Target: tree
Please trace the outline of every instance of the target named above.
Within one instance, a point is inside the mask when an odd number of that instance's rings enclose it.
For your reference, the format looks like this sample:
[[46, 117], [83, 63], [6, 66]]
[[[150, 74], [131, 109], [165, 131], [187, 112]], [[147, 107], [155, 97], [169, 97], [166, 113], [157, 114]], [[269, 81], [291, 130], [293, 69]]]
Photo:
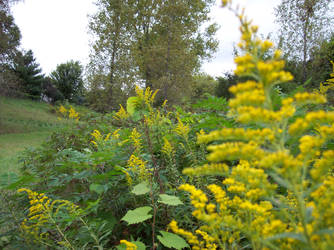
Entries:
[[7, 0], [0, 0], [0, 56], [0, 64], [7, 63], [12, 61], [14, 57], [18, 47], [20, 43], [21, 36], [20, 31], [16, 24], [14, 23], [14, 19], [10, 12], [10, 2], [14, 2]]
[[42, 85], [42, 98], [48, 102], [53, 103], [60, 101], [64, 99], [64, 97], [60, 91], [59, 91], [55, 85], [53, 80], [49, 77], [45, 77], [43, 82]]
[[[135, 81], [136, 71], [136, 67], [133, 62], [130, 52], [131, 48], [131, 33], [128, 31], [129, 15], [131, 15], [131, 1], [105, 0], [100, 0], [96, 2], [98, 9], [96, 14], [90, 17], [89, 29], [94, 39], [92, 43], [92, 51], [90, 55], [90, 62], [88, 66], [88, 78], [90, 85], [90, 97], [94, 97], [99, 96], [99, 103], [104, 103], [108, 110], [113, 107], [118, 107], [119, 100], [118, 95], [121, 89], [125, 91], [131, 87]], [[100, 110], [107, 111], [101, 105], [91, 104]], [[94, 98], [88, 98], [94, 102]]]
[[218, 84], [216, 90], [216, 96], [221, 97], [225, 97], [223, 98], [229, 99], [233, 96], [232, 95], [229, 90], [230, 87], [234, 85], [236, 85], [239, 80], [239, 77], [234, 74], [229, 72], [225, 72], [223, 76], [217, 77]]
[[[98, 12], [91, 18], [90, 29], [96, 38], [92, 45], [93, 49], [91, 56], [92, 74], [109, 76], [108, 84], [99, 87], [111, 93], [110, 86], [121, 88], [129, 92], [134, 83], [141, 84], [154, 89], [160, 89], [160, 99], [178, 100], [182, 94], [191, 87], [192, 75], [199, 67], [201, 60], [208, 58], [218, 45], [213, 38], [217, 28], [215, 25], [209, 25], [204, 33], [201, 29], [202, 24], [210, 20], [208, 14], [213, 0], [203, 0], [187, 1], [175, 0], [171, 1], [153, 0], [129, 0], [125, 1], [111, 0], [97, 0]], [[92, 83], [93, 89], [96, 88], [96, 83]]]
[[18, 80], [11, 70], [12, 65], [20, 43], [21, 36], [20, 31], [16, 24], [14, 23], [14, 19], [10, 12], [10, 4], [17, 1], [9, 0], [0, 0], [0, 93], [5, 95], [9, 95], [17, 92], [18, 86]]
[[42, 70], [33, 55], [32, 49], [26, 52], [18, 52], [15, 60], [13, 70], [18, 78], [20, 79], [21, 86], [23, 87], [23, 91], [31, 98], [35, 99], [39, 99], [41, 95], [42, 91], [42, 83], [45, 75], [41, 74]]
[[331, 0], [282, 0], [282, 1], [275, 10], [276, 21], [280, 26], [279, 35], [280, 45], [288, 58], [294, 61], [302, 61], [302, 79], [305, 83], [307, 76], [307, 62], [309, 59], [312, 49], [319, 46], [320, 42], [324, 40], [330, 33], [327, 29], [331, 28], [329, 14], [331, 10], [330, 5]]
[[[171, 1], [148, 1], [155, 6], [160, 6], [153, 11], [146, 11], [147, 7], [142, 7], [142, 17], [148, 16], [151, 18], [136, 18], [134, 22], [136, 29], [135, 35], [136, 37], [135, 57], [140, 70], [141, 76], [146, 85], [154, 89], [161, 89], [159, 96], [162, 100], [167, 99], [172, 102], [176, 102], [182, 98], [183, 93], [191, 91], [192, 75], [199, 69], [201, 61], [209, 57], [213, 51], [217, 48], [217, 42], [212, 38], [217, 29], [215, 24], [209, 25], [204, 33], [201, 29], [202, 25], [210, 20], [208, 15], [212, 1], [188, 1], [175, 0]], [[136, 8], [140, 9], [141, 5]]]
[[209, 75], [204, 73], [200, 73], [193, 76], [193, 79], [191, 89], [191, 101], [196, 102], [200, 99], [204, 98], [206, 93], [207, 94], [214, 95], [217, 87], [218, 83], [213, 77]]
[[66, 99], [71, 102], [80, 103], [82, 98], [84, 89], [82, 75], [83, 69], [79, 62], [71, 60], [69, 62], [58, 65], [55, 71], [50, 74], [51, 79], [53, 80], [55, 85], [64, 97]]
[[331, 61], [334, 61], [334, 33], [332, 33], [331, 37], [327, 40], [323, 41], [320, 46], [320, 47], [312, 51], [310, 58], [310, 62], [311, 66], [310, 69], [310, 73], [312, 78], [318, 87], [320, 82], [324, 82], [330, 78], [330, 74], [332, 73], [332, 65]]

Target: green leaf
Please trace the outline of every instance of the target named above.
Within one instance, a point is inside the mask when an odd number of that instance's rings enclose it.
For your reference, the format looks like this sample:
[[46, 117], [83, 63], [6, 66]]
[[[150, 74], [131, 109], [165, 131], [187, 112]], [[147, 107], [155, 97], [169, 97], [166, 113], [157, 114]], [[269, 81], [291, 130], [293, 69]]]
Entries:
[[136, 106], [139, 99], [137, 98], [139, 97], [132, 97], [128, 98], [127, 102], [127, 106], [126, 108], [128, 113], [132, 116], [136, 110]]
[[103, 190], [105, 190], [103, 185], [92, 183], [94, 184], [91, 184], [89, 188], [91, 192], [92, 191], [95, 192], [100, 195], [101, 194], [105, 191]]
[[133, 190], [131, 192], [135, 194], [136, 195], [142, 195], [147, 193], [151, 190], [150, 189], [147, 184], [146, 182], [143, 182], [139, 184], [135, 186], [134, 186]]
[[181, 249], [188, 247], [188, 248], [190, 247], [184, 239], [179, 236], [175, 234], [163, 231], [159, 231], [162, 235], [163, 236], [158, 235], [157, 237], [162, 244], [166, 247], [170, 248]]
[[158, 202], [169, 205], [174, 206], [180, 205], [184, 204], [182, 202], [178, 197], [170, 195], [164, 194], [163, 194], [159, 195], [159, 196], [161, 200], [158, 201]]
[[151, 214], [147, 214], [153, 209], [151, 207], [145, 206], [144, 207], [140, 207], [134, 210], [131, 210], [127, 212], [125, 216], [120, 220], [122, 220], [126, 221], [129, 224], [134, 224], [139, 223], [151, 218], [152, 216]]

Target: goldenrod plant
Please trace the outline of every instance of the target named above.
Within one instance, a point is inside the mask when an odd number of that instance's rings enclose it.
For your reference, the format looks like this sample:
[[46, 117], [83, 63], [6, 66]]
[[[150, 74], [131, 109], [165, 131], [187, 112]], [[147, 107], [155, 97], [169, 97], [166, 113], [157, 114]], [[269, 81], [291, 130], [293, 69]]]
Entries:
[[[298, 116], [297, 110], [307, 104], [322, 104], [326, 102], [326, 97], [318, 93], [298, 93], [291, 97], [283, 98], [279, 107], [274, 107], [272, 99], [273, 87], [278, 84], [291, 81], [293, 76], [283, 70], [285, 63], [281, 56], [282, 52], [276, 49], [269, 58], [263, 56], [275, 47], [269, 40], [262, 41], [257, 35], [258, 28], [245, 16], [244, 11], [234, 7], [232, 1], [223, 0], [223, 6], [233, 10], [240, 22], [241, 40], [238, 46], [243, 53], [235, 58], [236, 67], [235, 74], [239, 76], [247, 76], [250, 80], [241, 82], [229, 89], [236, 96], [229, 101], [229, 115], [239, 122], [240, 128], [223, 128], [198, 137], [198, 143], [210, 144], [207, 148], [209, 152], [207, 156], [208, 164], [195, 168], [184, 169], [185, 174], [198, 176], [211, 175], [223, 175], [223, 181], [207, 186], [211, 196], [189, 184], [180, 185], [179, 189], [190, 193], [191, 204], [194, 208], [192, 214], [201, 225], [194, 233], [180, 228], [174, 219], [169, 226], [172, 231], [184, 237], [194, 249], [238, 249], [242, 248], [263, 249], [332, 249], [334, 245], [334, 215], [333, 211], [334, 197], [334, 178], [332, 174], [334, 162], [334, 151], [326, 146], [334, 137], [334, 113], [321, 110], [310, 111]], [[297, 142], [299, 147], [294, 147], [293, 142]]]
[[330, 74], [330, 77], [332, 77], [325, 82], [324, 83], [320, 83], [319, 89], [315, 89], [314, 92], [319, 94], [322, 95], [326, 96], [328, 91], [330, 90], [334, 90], [334, 62], [332, 61], [330, 61], [333, 67], [333, 73]]
[[75, 249], [71, 243], [66, 236], [63, 228], [60, 227], [59, 222], [59, 216], [62, 212], [66, 211], [66, 213], [74, 215], [74, 214], [78, 213], [78, 207], [71, 202], [66, 200], [53, 200], [51, 199], [43, 193], [38, 193], [26, 188], [22, 188], [17, 191], [20, 193], [25, 191], [28, 195], [30, 205], [29, 212], [26, 219], [21, 223], [21, 228], [25, 234], [29, 235], [29, 237], [24, 237], [30, 240], [50, 247], [48, 240], [49, 234], [54, 232], [44, 230], [48, 228], [55, 231], [60, 237], [59, 241], [57, 241], [57, 244], [65, 247], [71, 249]]
[[80, 117], [78, 112], [77, 112], [71, 105], [68, 109], [62, 105], [61, 105], [58, 110], [58, 112], [63, 116], [61, 117], [73, 119], [74, 120], [79, 121]]

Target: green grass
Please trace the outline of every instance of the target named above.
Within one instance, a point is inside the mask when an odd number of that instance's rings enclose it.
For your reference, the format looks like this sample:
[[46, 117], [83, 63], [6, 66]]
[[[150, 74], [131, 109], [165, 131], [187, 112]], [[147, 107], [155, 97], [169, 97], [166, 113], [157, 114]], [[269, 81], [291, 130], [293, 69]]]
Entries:
[[13, 172], [18, 173], [19, 169], [19, 162], [18, 162], [21, 152], [27, 148], [36, 147], [40, 145], [52, 132], [66, 124], [67, 120], [59, 120], [53, 109], [50, 105], [44, 103], [28, 100], [0, 97], [0, 175], [4, 173]]
[[19, 167], [19, 157], [21, 152], [28, 148], [33, 147], [37, 147], [42, 144], [42, 142], [46, 140], [49, 135], [50, 135], [51, 131], [45, 131], [43, 132], [32, 132], [26, 133], [8, 134], [0, 135], [0, 174], [10, 172], [14, 172], [18, 173]]
[[59, 121], [55, 113], [52, 113], [52, 106], [44, 103], [31, 101], [31, 100], [16, 99], [0, 97], [0, 134], [17, 133], [22, 133], [42, 131], [53, 129], [58, 126], [62, 125], [65, 122]]

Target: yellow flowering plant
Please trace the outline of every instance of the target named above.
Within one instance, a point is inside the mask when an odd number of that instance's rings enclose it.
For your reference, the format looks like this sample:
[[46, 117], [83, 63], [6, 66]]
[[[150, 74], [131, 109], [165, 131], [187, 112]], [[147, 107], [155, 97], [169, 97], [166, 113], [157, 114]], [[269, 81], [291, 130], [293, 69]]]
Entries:
[[[229, 101], [229, 115], [241, 124], [239, 128], [225, 128], [205, 134], [198, 135], [198, 143], [210, 144], [206, 149], [210, 152], [207, 156], [208, 163], [198, 167], [184, 169], [185, 174], [197, 176], [212, 175], [219, 175], [223, 177], [222, 181], [207, 186], [210, 195], [188, 184], [181, 185], [179, 189], [190, 193], [191, 204], [194, 208], [192, 214], [200, 224], [199, 228], [194, 232], [187, 231], [179, 227], [177, 222], [173, 220], [169, 226], [172, 231], [184, 237], [194, 249], [239, 249], [243, 247], [255, 249], [332, 249], [334, 245], [334, 218], [333, 214], [334, 194], [333, 190], [334, 178], [332, 174], [334, 162], [334, 151], [326, 146], [334, 139], [334, 112], [327, 112], [320, 110], [310, 111], [297, 118], [297, 110], [307, 104], [322, 104], [326, 102], [326, 97], [318, 93], [298, 93], [291, 97], [283, 98], [278, 108], [273, 106], [272, 95], [274, 86], [292, 80], [292, 75], [284, 70], [285, 62], [281, 58], [282, 51], [276, 49], [269, 58], [264, 55], [274, 48], [273, 42], [263, 41], [257, 36], [258, 27], [245, 17], [244, 10], [240, 12], [232, 6], [232, 1], [223, 0], [223, 4], [235, 12], [240, 22], [241, 40], [238, 45], [243, 53], [234, 59], [237, 66], [235, 74], [241, 77], [246, 76], [250, 79], [229, 88], [235, 97]], [[290, 144], [295, 140], [298, 144], [297, 148]]]
[[21, 223], [20, 228], [24, 238], [28, 244], [43, 246], [50, 248], [57, 248], [61, 247], [67, 249], [75, 249], [82, 248], [73, 236], [73, 233], [68, 232], [72, 224], [75, 224], [75, 228], [83, 227], [89, 234], [91, 239], [86, 239], [85, 245], [87, 246], [91, 241], [98, 249], [103, 249], [103, 247], [100, 240], [92, 229], [82, 217], [88, 212], [81, 209], [71, 201], [60, 199], [52, 199], [45, 194], [36, 192], [26, 188], [21, 188], [16, 192], [20, 193], [25, 192], [28, 196], [30, 206], [26, 218]]
[[80, 117], [79, 113], [78, 113], [71, 105], [68, 109], [62, 105], [61, 105], [58, 110], [58, 111], [61, 115], [62, 117], [72, 119], [78, 121], [79, 121]]

